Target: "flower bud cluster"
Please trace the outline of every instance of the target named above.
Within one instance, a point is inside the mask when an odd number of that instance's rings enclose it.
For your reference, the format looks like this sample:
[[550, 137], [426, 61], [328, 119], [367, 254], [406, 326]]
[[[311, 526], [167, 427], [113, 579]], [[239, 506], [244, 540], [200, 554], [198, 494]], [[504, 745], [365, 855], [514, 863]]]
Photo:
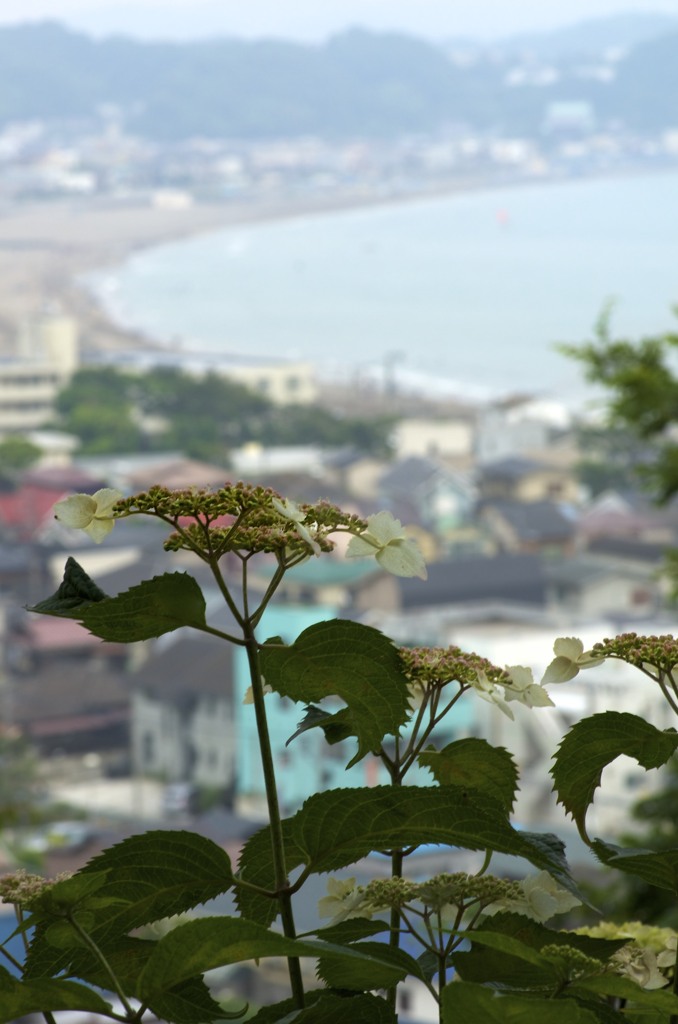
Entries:
[[436, 911], [450, 905], [474, 904], [487, 905], [501, 899], [518, 899], [522, 894], [518, 883], [490, 875], [472, 875], [461, 872], [452, 874], [442, 873], [418, 885], [417, 890], [417, 897], [420, 902]]
[[70, 877], [70, 873], [62, 873], [52, 879], [47, 879], [39, 875], [29, 873], [24, 869], [19, 869], [14, 872], [0, 877], [0, 898], [2, 902], [30, 908], [34, 901], [58, 882]]
[[562, 964], [570, 981], [591, 975], [600, 973], [602, 966], [600, 961], [593, 957], [588, 956], [580, 950], [568, 944], [547, 944], [540, 949], [540, 953], [558, 963]]
[[400, 877], [391, 877], [387, 878], [371, 880], [363, 889], [364, 905], [369, 908], [372, 913], [387, 909], [400, 908], [417, 899], [419, 886], [415, 883]]
[[671, 635], [643, 636], [631, 632], [622, 634], [614, 638], [607, 638], [593, 646], [593, 651], [601, 656], [615, 658], [642, 669], [655, 668], [660, 674], [670, 674], [678, 664], [678, 640]]
[[477, 654], [464, 652], [460, 647], [452, 645], [446, 648], [440, 647], [415, 647], [411, 648], [403, 647], [399, 649], [399, 654], [405, 676], [411, 684], [423, 689], [438, 688], [454, 681], [463, 686], [473, 686], [481, 673], [494, 682], [509, 681], [508, 673]]
[[325, 501], [300, 505], [284, 499], [272, 489], [238, 482], [228, 483], [218, 490], [192, 489], [173, 491], [158, 485], [118, 503], [119, 515], [142, 514], [156, 516], [174, 525], [177, 529], [166, 541], [164, 546], [167, 551], [189, 550], [219, 558], [227, 551], [242, 553], [272, 553], [294, 560], [308, 555], [331, 551], [335, 547], [328, 535], [340, 529], [357, 534], [366, 528], [367, 522]]

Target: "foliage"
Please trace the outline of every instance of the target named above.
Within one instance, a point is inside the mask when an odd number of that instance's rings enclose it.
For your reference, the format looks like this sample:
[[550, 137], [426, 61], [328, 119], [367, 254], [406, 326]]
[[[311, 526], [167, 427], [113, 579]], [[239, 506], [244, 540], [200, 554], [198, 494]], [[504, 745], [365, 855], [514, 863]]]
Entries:
[[[616, 659], [635, 667], [678, 714], [678, 643], [671, 636], [645, 637], [628, 634], [603, 640], [589, 651], [573, 636], [555, 640], [553, 660], [539, 683], [524, 666], [499, 666], [461, 648], [400, 648], [369, 626], [345, 620], [318, 622], [291, 643], [259, 636], [262, 617], [287, 571], [307, 558], [332, 556], [336, 535], [349, 534], [348, 554], [374, 558], [384, 569], [402, 575], [423, 575], [415, 543], [399, 523], [383, 511], [364, 520], [324, 502], [300, 506], [263, 487], [227, 483], [217, 491], [170, 491], [159, 486], [127, 499], [108, 490], [58, 502], [56, 516], [103, 539], [119, 520], [142, 515], [160, 519], [169, 529], [166, 551], [190, 551], [208, 567], [231, 615], [231, 633], [209, 624], [207, 603], [195, 577], [170, 571], [110, 597], [70, 558], [60, 587], [32, 611], [75, 619], [101, 640], [136, 643], [189, 627], [245, 649], [268, 808], [268, 823], [245, 843], [236, 868], [222, 848], [197, 834], [167, 830], [133, 836], [100, 854], [69, 878], [52, 882], [20, 873], [0, 879], [0, 895], [15, 906], [27, 953], [21, 964], [0, 946], [20, 977], [0, 969], [0, 1024], [39, 1009], [50, 1024], [52, 1012], [64, 1008], [96, 1011], [123, 1024], [142, 1024], [150, 1013], [172, 1024], [200, 1024], [239, 1017], [246, 1007], [225, 1010], [213, 999], [203, 975], [216, 968], [278, 956], [287, 961], [291, 996], [256, 1013], [259, 1023], [354, 1020], [359, 1024], [395, 1024], [398, 986], [412, 978], [438, 1003], [440, 1022], [514, 1021], [589, 1024], [642, 1020], [670, 1024], [678, 1020], [676, 933], [628, 923], [574, 931], [549, 923], [581, 902], [558, 836], [516, 829], [510, 819], [520, 779], [510, 752], [475, 736], [447, 741], [456, 705], [475, 693], [512, 719], [511, 701], [538, 710], [552, 702], [546, 689]], [[624, 755], [649, 770], [672, 761], [678, 735], [627, 713], [611, 710], [576, 723], [559, 746], [552, 771], [557, 796], [597, 859], [662, 890], [667, 904], [678, 896], [678, 847], [624, 849], [589, 835], [587, 816], [607, 765]], [[264, 694], [271, 692], [304, 708], [298, 732], [320, 728], [329, 744], [351, 739], [350, 765], [370, 755], [380, 761], [390, 784], [315, 792], [291, 817], [281, 817]], [[294, 916], [309, 876], [343, 871], [375, 851], [390, 857], [391, 874], [358, 886], [354, 877], [330, 877], [314, 931], [299, 935]], [[480, 870], [410, 879], [407, 858], [430, 843], [479, 852]], [[536, 869], [526, 877], [499, 878], [487, 870], [496, 851]], [[233, 916], [191, 915], [201, 904], [229, 891], [239, 912]], [[262, 595], [249, 584], [251, 560], [271, 562], [270, 585]], [[314, 961], [320, 988], [307, 993], [301, 959]], [[428, 784], [416, 785], [414, 772], [428, 771]]]
[[649, 489], [659, 501], [666, 502], [678, 492], [678, 449], [672, 429], [678, 420], [678, 377], [674, 368], [678, 334], [669, 332], [659, 336], [644, 337], [637, 342], [626, 340], [613, 340], [610, 335], [610, 310], [606, 309], [599, 319], [594, 340], [582, 346], [561, 346], [562, 350], [582, 363], [588, 380], [607, 391], [607, 424], [613, 432], [612, 437], [626, 434], [632, 441], [631, 455], [625, 461], [624, 468], [633, 466]]
[[306, 444], [311, 436], [318, 444], [338, 446], [349, 445], [367, 453], [388, 454], [388, 437], [392, 424], [389, 419], [342, 418], [321, 407], [292, 405], [281, 408], [247, 388], [216, 373], [195, 376], [172, 367], [158, 367], [141, 374], [133, 374], [108, 367], [80, 369], [57, 396], [58, 426], [80, 438], [84, 453], [103, 454], [135, 450], [182, 451], [187, 456], [226, 465], [229, 449], [251, 441], [267, 444]]
[[41, 449], [24, 436], [6, 436], [0, 443], [0, 482], [11, 482], [17, 473], [28, 468], [38, 460], [42, 453]]

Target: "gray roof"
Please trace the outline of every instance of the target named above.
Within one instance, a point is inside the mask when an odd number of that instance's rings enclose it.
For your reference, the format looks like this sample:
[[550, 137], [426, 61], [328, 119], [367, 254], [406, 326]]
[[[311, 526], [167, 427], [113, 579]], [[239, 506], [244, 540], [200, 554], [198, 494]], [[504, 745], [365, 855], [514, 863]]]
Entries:
[[408, 579], [398, 580], [403, 609], [486, 600], [493, 601], [502, 600], [524, 605], [544, 606], [547, 596], [547, 582], [541, 559], [533, 554], [501, 554], [490, 557], [476, 557], [452, 559], [432, 564], [428, 568], [428, 580]]
[[545, 464], [531, 458], [516, 456], [512, 456], [485, 463], [482, 467], [482, 478], [509, 481], [516, 481], [532, 473], [549, 468]]
[[551, 501], [522, 502], [509, 500], [497, 500], [483, 503], [483, 510], [493, 509], [512, 527], [518, 537], [524, 541], [560, 541], [571, 538], [574, 534], [575, 527], [571, 517], [566, 514], [559, 505]]

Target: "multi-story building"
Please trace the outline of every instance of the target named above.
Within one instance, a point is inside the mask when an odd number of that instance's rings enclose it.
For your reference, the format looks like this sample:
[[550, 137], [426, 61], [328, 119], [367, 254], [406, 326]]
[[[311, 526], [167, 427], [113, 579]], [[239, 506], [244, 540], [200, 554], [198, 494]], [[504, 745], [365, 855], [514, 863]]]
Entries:
[[26, 323], [18, 341], [16, 354], [0, 362], [0, 432], [14, 432], [32, 430], [45, 425], [52, 416], [57, 393], [69, 380], [79, 365], [79, 350], [77, 326], [72, 318], [64, 314], [51, 312], [30, 323]]

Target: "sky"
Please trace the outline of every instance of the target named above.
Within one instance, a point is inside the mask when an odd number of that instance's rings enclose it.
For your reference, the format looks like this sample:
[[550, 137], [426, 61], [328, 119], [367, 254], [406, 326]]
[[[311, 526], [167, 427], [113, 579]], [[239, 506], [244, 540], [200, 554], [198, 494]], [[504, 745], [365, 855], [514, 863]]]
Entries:
[[487, 39], [531, 31], [547, 31], [590, 18], [629, 12], [678, 14], [678, 0], [144, 0], [112, 2], [108, 0], [0, 0], [0, 25], [51, 18], [100, 35], [115, 31], [150, 38], [181, 38], [225, 34], [250, 38], [268, 36], [289, 38], [307, 42], [320, 41], [341, 30], [357, 25], [375, 30], [399, 30], [433, 39], [445, 39], [462, 36]]

